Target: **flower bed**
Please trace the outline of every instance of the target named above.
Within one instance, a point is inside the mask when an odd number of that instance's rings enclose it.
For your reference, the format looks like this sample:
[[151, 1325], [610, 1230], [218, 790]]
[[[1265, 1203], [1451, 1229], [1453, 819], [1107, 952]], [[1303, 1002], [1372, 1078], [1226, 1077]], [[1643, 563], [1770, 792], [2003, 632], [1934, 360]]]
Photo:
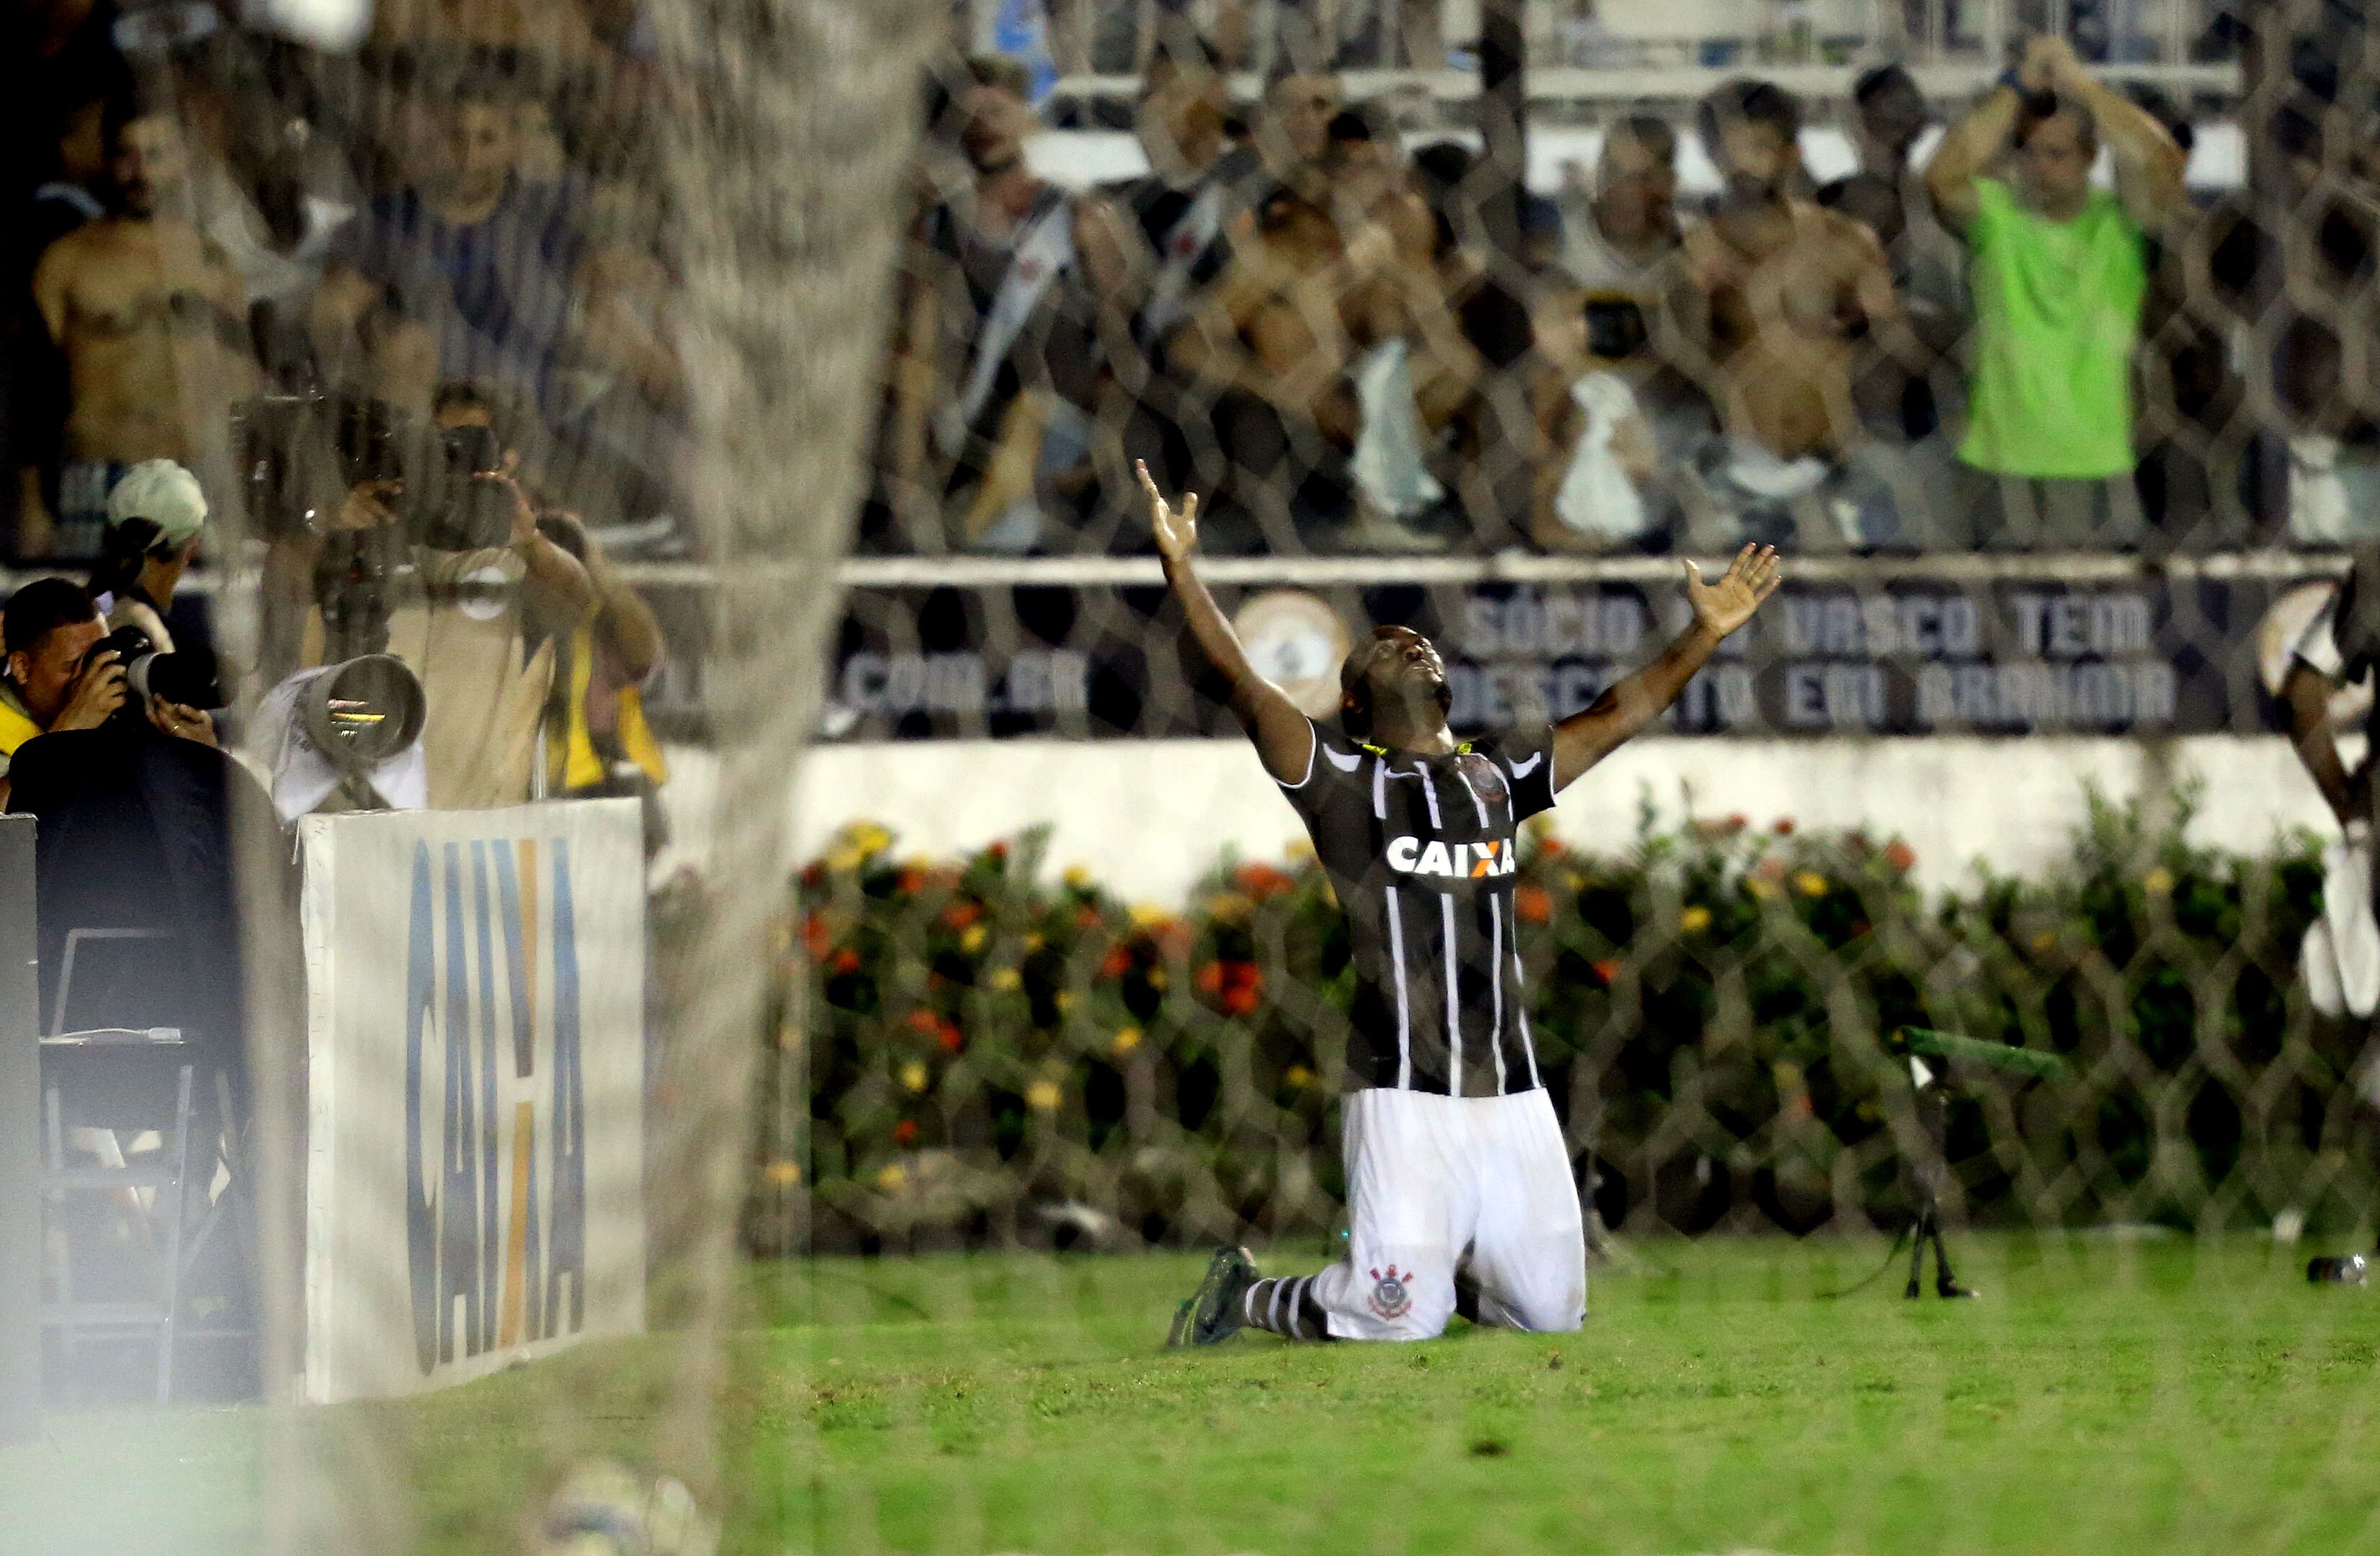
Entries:
[[[2346, 1083], [2366, 1029], [2314, 1019], [2295, 985], [2294, 956], [2320, 892], [2313, 840], [2299, 837], [2263, 858], [2218, 855], [2097, 801], [2068, 862], [2042, 881], [1999, 880], [1929, 903], [1912, 886], [1905, 843], [1719, 820], [1654, 833], [1621, 857], [1580, 856], [1538, 833], [1524, 845], [1515, 901], [1543, 1073], [1606, 1221], [1633, 1227], [1818, 1226], [1843, 1216], [1891, 1217], [1908, 1203], [1903, 1161], [1946, 1140], [1953, 1196], [1976, 1218], [2060, 1223], [2107, 1219], [2245, 1222], [2292, 1206], [2330, 1222], [2366, 1217], [2374, 1196], [2363, 1108]], [[1199, 1240], [1327, 1230], [1341, 1210], [1334, 1108], [1353, 984], [1343, 918], [1312, 859], [1221, 863], [1179, 910], [1124, 904], [1078, 869], [1049, 881], [1038, 834], [955, 860], [902, 858], [882, 829], [860, 826], [797, 879], [783, 969], [790, 1038], [772, 1049], [781, 1093], [807, 1099], [806, 1132], [764, 1143], [758, 1189], [773, 1207], [795, 1197], [821, 1246], [1065, 1238]], [[1885, 1041], [1905, 1025], [1933, 1027], [2060, 1054], [2063, 1076], [1963, 1086], [1930, 1118]]]

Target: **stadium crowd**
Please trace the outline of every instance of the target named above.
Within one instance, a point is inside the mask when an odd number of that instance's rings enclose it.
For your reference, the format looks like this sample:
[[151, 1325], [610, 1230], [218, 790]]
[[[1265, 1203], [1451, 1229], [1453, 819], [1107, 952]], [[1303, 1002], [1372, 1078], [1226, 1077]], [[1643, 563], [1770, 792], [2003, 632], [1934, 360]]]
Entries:
[[[426, 692], [419, 767], [380, 796], [316, 774], [305, 804], [508, 804], [540, 793], [649, 792], [663, 772], [637, 694], [662, 657], [658, 622], [613, 568], [613, 553], [672, 554], [684, 407], [649, 113], [649, 47], [634, 7], [379, 6], [356, 50], [310, 49], [200, 0], [55, 0], [18, 8], [4, 55], [6, 222], [0, 236], [0, 419], [9, 452], [6, 552], [21, 566], [97, 567], [79, 600], [48, 597], [22, 621], [73, 626], [78, 661], [59, 664], [61, 709], [103, 722], [129, 698], [151, 725], [212, 741], [213, 720], [121, 684], [138, 650], [128, 640], [94, 650], [80, 622], [140, 627], [151, 648], [206, 651], [212, 633], [202, 601], [171, 599], [185, 568], [205, 566], [226, 512], [241, 514], [265, 582], [256, 693], [305, 671], [382, 651], [401, 660]], [[52, 725], [40, 691], [12, 675], [0, 717], [0, 761]], [[12, 635], [6, 649], [31, 672], [42, 645]]]
[[[1057, 553], [1145, 549], [1129, 469], [1209, 493], [1208, 545], [1237, 553], [1720, 550], [1752, 538], [1798, 553], [2025, 547], [2211, 547], [2345, 539], [2380, 522], [2367, 334], [2377, 191], [2365, 104], [2324, 100], [2318, 68], [2273, 130], [2328, 286], [2277, 287], [2268, 259], [2301, 235], [2266, 231], [2244, 190], [2193, 201], [2183, 183], [2191, 115], [2153, 91], [2116, 91], [2058, 38], [2033, 38], [2003, 78], [1970, 103], [1930, 103], [1899, 64], [1845, 69], [1838, 121], [1859, 165], [1819, 184], [1802, 157], [1818, 115], [1779, 86], [1745, 76], [1682, 113], [1641, 105], [1612, 115], [1560, 187], [1500, 215], [1502, 176], [1461, 139], [1408, 130], [1391, 99], [1348, 101], [1337, 68], [1414, 53], [1377, 38], [1279, 50], [1257, 100], [1234, 101], [1223, 53], [1169, 5], [1143, 55], [1134, 124], [1147, 172], [1101, 185], [1044, 176], [1035, 81], [1015, 59], [947, 53], [929, 85], [909, 242], [897, 286], [863, 549], [907, 553]], [[141, 460], [176, 460], [271, 536], [298, 501], [264, 486], [297, 404], [363, 405], [426, 428], [463, 403], [497, 430], [535, 517], [600, 556], [681, 555], [687, 416], [650, 17], [631, 0], [378, 5], [359, 47], [330, 53], [251, 29], [207, 0], [52, 0], [22, 9], [8, 60], [6, 411], [10, 555], [89, 562], [103, 550], [109, 492]], [[1689, 193], [1706, 157], [1717, 193]]]
[[[2341, 335], [2367, 334], [2376, 191], [2370, 160], [2314, 92], [2274, 127], [2325, 267], [2325, 309], [2301, 312], [2258, 269], [2274, 244], [2240, 192], [2193, 202], [2182, 181], [2192, 126], [2161, 93], [2111, 89], [2059, 38], [2034, 37], [2014, 67], [1972, 103], [1930, 104], [1909, 71], [1889, 62], [1845, 76], [1856, 171], [1818, 185], [1802, 163], [1808, 115], [1790, 91], [1749, 77], [1724, 82], [1682, 119], [1637, 109], [1604, 124], [1592, 167], [1572, 164], [1559, 195], [1524, 197], [1515, 251], [1499, 260], [1483, 220], [1498, 176], [1461, 140], [1407, 144], [1383, 102], [1349, 103], [1328, 69], [1283, 67], [1245, 110], [1230, 101], [1215, 49], [1194, 35], [1159, 36], [1136, 107], [1147, 175], [1078, 192], [1035, 176], [1024, 71], [1006, 60], [973, 60], [940, 113], [903, 288], [869, 542], [895, 550], [1060, 553], [1135, 545], [1125, 470], [1142, 457], [1169, 486], [1209, 492], [1208, 544], [1247, 553], [1486, 549], [1719, 552], [1750, 539], [1803, 553], [1987, 548], [2199, 548], [2350, 539], [2375, 523], [2371, 383]], [[1681, 190], [1690, 140], [1718, 173], [1707, 201]]]

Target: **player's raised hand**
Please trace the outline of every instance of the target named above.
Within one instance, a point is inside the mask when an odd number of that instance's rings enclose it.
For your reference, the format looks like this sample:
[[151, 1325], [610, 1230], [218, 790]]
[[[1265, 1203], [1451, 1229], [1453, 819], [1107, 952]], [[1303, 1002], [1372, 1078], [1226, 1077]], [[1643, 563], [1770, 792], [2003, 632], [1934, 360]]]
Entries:
[[1181, 510], [1175, 510], [1161, 494], [1143, 460], [1135, 460], [1136, 477], [1149, 502], [1151, 525], [1160, 555], [1169, 561], [1177, 561], [1189, 554], [1196, 547], [1197, 499], [1196, 492], [1185, 495]]
[[1781, 581], [1776, 549], [1747, 544], [1718, 581], [1706, 583], [1694, 561], [1685, 561], [1687, 596], [1699, 624], [1722, 639], [1744, 625]]

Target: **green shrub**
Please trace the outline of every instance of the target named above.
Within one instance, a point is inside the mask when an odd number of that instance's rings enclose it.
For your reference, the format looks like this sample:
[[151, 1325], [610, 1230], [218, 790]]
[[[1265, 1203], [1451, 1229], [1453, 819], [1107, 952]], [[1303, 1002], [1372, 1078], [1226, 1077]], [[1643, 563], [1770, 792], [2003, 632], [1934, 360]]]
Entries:
[[[2096, 797], [2069, 861], [2037, 881], [1987, 877], [1974, 889], [1929, 903], [1913, 885], [1903, 843], [1718, 820], [1641, 835], [1624, 855], [1581, 856], [1537, 831], [1524, 844], [1515, 896], [1542, 1072], [1605, 1219], [1634, 1228], [1787, 1227], [1906, 1213], [1908, 1160], [1943, 1151], [1952, 1192], [1975, 1219], [2056, 1223], [2149, 1218], [2189, 1226], [2252, 1221], [2294, 1205], [2333, 1223], [2367, 1217], [2375, 1184], [2349, 1076], [2365, 1027], [2316, 1020], [2295, 984], [2297, 946], [2319, 905], [2317, 846], [2306, 836], [2254, 859], [2189, 846], [2187, 794], [2164, 829]], [[1038, 833], [953, 860], [900, 859], [883, 829], [860, 825], [797, 878], [786, 934], [775, 1084], [805, 1101], [806, 1139], [779, 1131], [763, 1149], [758, 1189], [776, 1207], [795, 1200], [820, 1246], [1112, 1238], [1192, 1241], [1326, 1230], [1341, 1210], [1335, 1110], [1353, 984], [1344, 919], [1310, 856], [1275, 865], [1223, 859], [1177, 913], [1125, 905], [1078, 869], [1049, 881]], [[1886, 1040], [1902, 1026], [1930, 1027], [2051, 1052], [2068, 1066], [2052, 1080], [1992, 1079], [1919, 1093]]]

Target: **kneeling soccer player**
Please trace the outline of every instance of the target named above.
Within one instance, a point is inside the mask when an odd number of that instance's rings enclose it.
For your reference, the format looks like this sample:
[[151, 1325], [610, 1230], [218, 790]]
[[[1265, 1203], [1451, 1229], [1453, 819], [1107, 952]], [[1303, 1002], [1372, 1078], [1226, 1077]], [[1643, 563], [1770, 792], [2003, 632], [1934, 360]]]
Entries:
[[1262, 1280], [1243, 1249], [1223, 1249], [1176, 1319], [1172, 1343], [1211, 1344], [1249, 1325], [1297, 1339], [1424, 1339], [1439, 1335], [1455, 1308], [1458, 1265], [1475, 1292], [1478, 1321], [1533, 1331], [1572, 1331], [1584, 1320], [1585, 1283], [1582, 1217], [1564, 1140], [1536, 1068], [1512, 910], [1518, 824], [1554, 805], [1557, 793], [1669, 707], [1724, 638], [1745, 624], [1779, 581], [1775, 552], [1746, 547], [1716, 584], [1685, 564], [1694, 623], [1655, 661], [1562, 723], [1463, 743], [1447, 729], [1450, 689], [1442, 660], [1427, 638], [1404, 627], [1381, 627], [1343, 663], [1341, 730], [1318, 727], [1251, 667], [1231, 626], [1194, 571], [1196, 497], [1174, 511], [1140, 469], [1164, 569], [1201, 650], [1231, 684], [1232, 707], [1305, 826], [1349, 919], [1357, 988], [1352, 1016], [1343, 1134], [1351, 1224], [1348, 1258], [1312, 1277]]

